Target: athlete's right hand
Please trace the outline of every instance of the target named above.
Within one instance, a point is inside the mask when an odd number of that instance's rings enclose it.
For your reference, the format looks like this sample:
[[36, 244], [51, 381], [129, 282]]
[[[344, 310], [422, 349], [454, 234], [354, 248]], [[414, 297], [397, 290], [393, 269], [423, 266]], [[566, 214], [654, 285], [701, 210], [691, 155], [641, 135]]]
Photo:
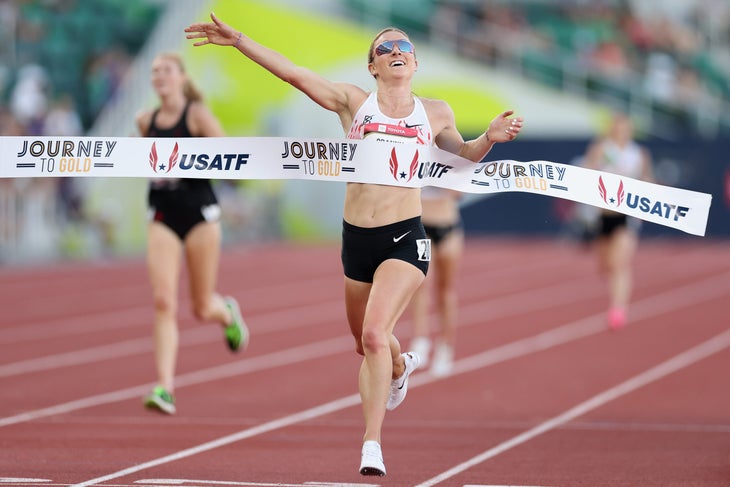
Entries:
[[193, 46], [202, 46], [208, 44], [214, 44], [223, 46], [234, 45], [240, 38], [241, 33], [237, 31], [220, 20], [215, 14], [211, 12], [211, 18], [213, 22], [205, 23], [195, 23], [188, 26], [184, 31], [188, 33], [186, 36], [187, 39], [203, 39], [194, 43]]

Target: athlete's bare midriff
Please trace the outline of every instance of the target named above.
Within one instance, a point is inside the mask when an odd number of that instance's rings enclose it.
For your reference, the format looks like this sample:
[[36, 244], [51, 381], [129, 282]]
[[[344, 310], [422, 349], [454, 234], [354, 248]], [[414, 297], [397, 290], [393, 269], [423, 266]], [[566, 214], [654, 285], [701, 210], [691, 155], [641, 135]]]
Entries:
[[344, 210], [344, 219], [350, 224], [365, 228], [379, 227], [422, 215], [421, 210], [420, 188], [404, 188], [392, 186], [360, 183], [348, 183], [345, 197]]

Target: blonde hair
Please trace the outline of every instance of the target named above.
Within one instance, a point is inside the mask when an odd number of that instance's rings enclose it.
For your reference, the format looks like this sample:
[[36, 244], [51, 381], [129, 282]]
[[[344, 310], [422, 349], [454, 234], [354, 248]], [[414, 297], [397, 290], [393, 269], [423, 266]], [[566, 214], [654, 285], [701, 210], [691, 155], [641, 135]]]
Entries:
[[178, 53], [172, 52], [164, 52], [156, 56], [157, 59], [164, 59], [172, 61], [177, 65], [182, 73], [186, 75], [186, 80], [183, 88], [183, 92], [186, 99], [190, 101], [197, 102], [203, 100], [203, 94], [187, 75], [187, 72], [182, 58]]

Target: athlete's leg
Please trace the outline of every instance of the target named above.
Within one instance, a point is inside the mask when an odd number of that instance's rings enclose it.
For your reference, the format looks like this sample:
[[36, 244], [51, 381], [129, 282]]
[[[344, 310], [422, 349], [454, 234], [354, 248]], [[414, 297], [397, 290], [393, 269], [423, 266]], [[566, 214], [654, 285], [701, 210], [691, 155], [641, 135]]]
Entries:
[[608, 251], [608, 260], [610, 272], [610, 284], [611, 306], [617, 308], [625, 310], [629, 304], [632, 287], [633, 276], [632, 267], [633, 259], [637, 245], [637, 238], [635, 232], [627, 227], [621, 227], [616, 229], [611, 238]]
[[462, 229], [455, 229], [446, 236], [432, 254], [432, 265], [435, 259], [436, 271], [434, 277], [434, 281], [439, 312], [439, 340], [452, 346], [455, 342], [455, 332], [458, 310], [458, 295], [456, 291], [456, 282], [464, 244], [464, 235]]
[[610, 275], [611, 267], [611, 263], [610, 259], [612, 246], [610, 244], [611, 235], [600, 235], [595, 243], [598, 263], [598, 268], [599, 272], [607, 277]]
[[373, 283], [361, 282], [344, 276], [345, 303], [347, 319], [352, 334], [355, 340], [356, 352], [361, 355], [364, 355], [362, 340], [362, 331], [366, 308], [371, 288]]
[[[429, 315], [430, 307], [430, 299], [431, 287], [430, 279], [425, 279], [421, 286], [416, 290], [412, 299], [412, 316], [414, 328], [414, 339], [421, 337], [425, 338], [430, 336], [430, 331]], [[429, 270], [433, 271], [434, 262], [431, 262], [431, 266]]]
[[183, 246], [176, 234], [161, 222], [151, 222], [148, 226], [147, 257], [148, 272], [153, 295], [154, 315], [154, 333], [155, 361], [159, 384], [171, 393], [174, 389], [174, 377], [179, 337], [177, 321], [177, 299]]
[[405, 371], [405, 363], [401, 355], [400, 345], [393, 334], [393, 330], [398, 319], [408, 305], [415, 291], [424, 279], [424, 274], [418, 268], [404, 261], [391, 259], [385, 261], [378, 267], [363, 310], [363, 300], [365, 287], [361, 284], [346, 278], [346, 299], [353, 299], [352, 304], [348, 303], [348, 319], [362, 317], [361, 326], [357, 322], [349, 324], [354, 334], [361, 328], [360, 347], [365, 356], [361, 367], [359, 385], [365, 420], [365, 430], [364, 441], [373, 440], [380, 443], [380, 436], [392, 379], [402, 376]]
[[450, 374], [453, 368], [454, 352], [456, 337], [456, 324], [458, 308], [458, 298], [456, 290], [456, 283], [457, 273], [463, 249], [463, 233], [461, 229], [452, 230], [443, 240], [432, 256], [432, 263], [436, 263], [436, 270], [434, 277], [439, 317], [439, 330], [438, 337], [435, 343], [430, 372], [436, 376], [445, 376]]
[[219, 222], [202, 222], [194, 226], [185, 238], [185, 254], [189, 277], [189, 282], [193, 312], [197, 319], [204, 321], [215, 321], [223, 325], [230, 323], [232, 317], [223, 299], [216, 291], [216, 287], [219, 267], [221, 239], [221, 227]]
[[[410, 350], [414, 351], [419, 355], [421, 362], [421, 366], [426, 366], [430, 359], [430, 352], [432, 347], [430, 313], [432, 286], [431, 278], [426, 278], [416, 291], [411, 301], [413, 328], [414, 333], [409, 346]], [[437, 271], [435, 261], [432, 261], [429, 272]]]
[[[353, 280], [345, 276], [345, 300], [347, 317], [351, 332], [355, 340], [356, 352], [361, 355], [366, 356], [363, 344], [363, 326], [370, 296], [371, 290], [374, 284]], [[395, 336], [391, 333], [389, 339], [389, 344], [390, 352], [394, 365], [394, 372], [391, 374], [392, 378], [396, 378], [403, 374], [403, 362], [400, 358], [401, 350], [400, 344]]]

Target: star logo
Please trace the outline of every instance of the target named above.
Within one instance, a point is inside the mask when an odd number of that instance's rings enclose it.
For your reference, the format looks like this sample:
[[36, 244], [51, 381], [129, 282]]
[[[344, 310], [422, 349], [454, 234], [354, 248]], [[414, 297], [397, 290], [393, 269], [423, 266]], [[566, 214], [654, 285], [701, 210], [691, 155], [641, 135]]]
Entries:
[[168, 160], [168, 164], [166, 165], [162, 163], [158, 165], [158, 155], [155, 142], [153, 142], [149, 156], [149, 163], [155, 173], [159, 171], [166, 173], [169, 173], [177, 164], [179, 156], [179, 146], [177, 142], [176, 142], [172, 152]]
[[608, 196], [607, 189], [602, 176], [599, 176], [598, 187], [600, 195], [604, 202], [612, 206], [619, 207], [623, 202], [625, 198], [625, 194], [624, 185], [622, 180], [619, 181], [619, 186], [617, 192], [615, 196]]
[[398, 181], [398, 178], [406, 180], [406, 183], [410, 181], [416, 173], [418, 165], [418, 150], [416, 150], [413, 158], [410, 164], [408, 174], [404, 171], [399, 171], [399, 166], [396, 152], [395, 147], [392, 147], [389, 163], [390, 171], [396, 181]]

